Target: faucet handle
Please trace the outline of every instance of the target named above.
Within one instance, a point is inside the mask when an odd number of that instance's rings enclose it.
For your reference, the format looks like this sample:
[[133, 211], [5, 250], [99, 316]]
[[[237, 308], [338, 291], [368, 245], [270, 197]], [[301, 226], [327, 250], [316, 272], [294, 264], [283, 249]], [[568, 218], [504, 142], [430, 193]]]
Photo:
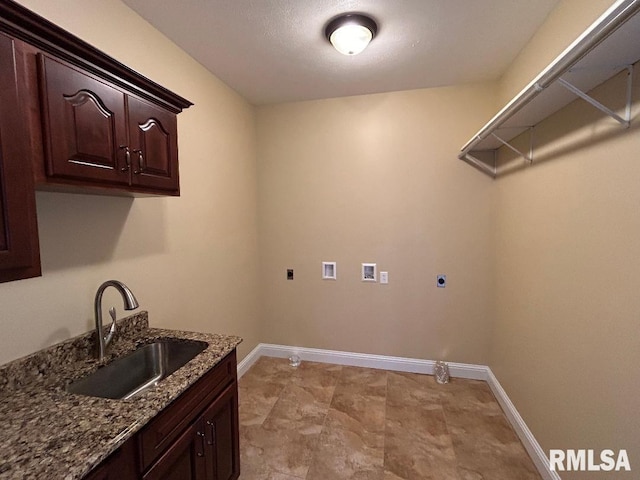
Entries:
[[116, 326], [116, 312], [114, 307], [109, 308], [109, 313], [112, 319], [112, 323], [108, 333], [105, 337], [104, 335], [104, 340], [105, 346], [109, 344], [115, 332]]

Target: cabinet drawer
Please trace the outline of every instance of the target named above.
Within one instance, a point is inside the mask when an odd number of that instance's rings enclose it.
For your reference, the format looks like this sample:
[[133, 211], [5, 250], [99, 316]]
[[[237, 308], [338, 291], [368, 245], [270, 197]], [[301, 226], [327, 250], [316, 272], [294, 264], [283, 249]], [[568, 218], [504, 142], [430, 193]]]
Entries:
[[143, 428], [138, 436], [141, 470], [145, 471], [182, 432], [211, 402], [217, 396], [223, 391], [225, 387], [236, 379], [236, 355], [235, 350], [230, 353], [217, 365], [206, 374], [147, 425]]

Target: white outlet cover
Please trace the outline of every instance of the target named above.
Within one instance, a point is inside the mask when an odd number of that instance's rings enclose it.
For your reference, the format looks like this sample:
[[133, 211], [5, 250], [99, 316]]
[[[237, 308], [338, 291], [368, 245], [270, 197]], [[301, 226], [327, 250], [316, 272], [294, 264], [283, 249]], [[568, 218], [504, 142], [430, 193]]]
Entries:
[[380, 284], [388, 284], [388, 272], [382, 272], [381, 270], [380, 275]]

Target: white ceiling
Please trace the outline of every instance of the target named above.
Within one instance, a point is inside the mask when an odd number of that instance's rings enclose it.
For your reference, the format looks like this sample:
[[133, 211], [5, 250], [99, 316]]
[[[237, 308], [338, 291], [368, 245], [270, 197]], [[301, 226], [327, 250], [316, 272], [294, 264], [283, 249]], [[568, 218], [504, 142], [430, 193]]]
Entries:
[[[560, 0], [123, 0], [132, 8], [231, 87], [253, 104], [266, 104], [478, 82], [498, 79]], [[349, 12], [366, 13], [377, 21], [379, 28], [377, 36], [361, 55], [349, 57], [336, 52], [324, 36], [324, 27], [329, 20], [340, 14]]]

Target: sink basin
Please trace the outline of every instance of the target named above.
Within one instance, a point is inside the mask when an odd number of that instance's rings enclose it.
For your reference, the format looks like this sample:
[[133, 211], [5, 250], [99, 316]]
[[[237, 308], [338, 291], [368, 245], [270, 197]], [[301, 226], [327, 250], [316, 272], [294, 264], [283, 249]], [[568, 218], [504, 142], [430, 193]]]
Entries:
[[190, 340], [166, 339], [139, 346], [136, 350], [124, 357], [120, 358], [105, 366], [88, 376], [73, 382], [67, 386], [66, 390], [71, 393], [96, 397], [115, 399], [128, 399], [143, 391], [156, 385], [191, 360], [209, 345], [205, 342]]

